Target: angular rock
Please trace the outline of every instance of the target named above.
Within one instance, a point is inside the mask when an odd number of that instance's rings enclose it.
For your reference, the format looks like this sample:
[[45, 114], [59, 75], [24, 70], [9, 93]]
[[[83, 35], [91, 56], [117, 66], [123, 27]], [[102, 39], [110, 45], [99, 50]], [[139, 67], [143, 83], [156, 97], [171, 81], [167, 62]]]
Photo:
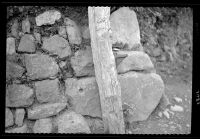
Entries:
[[145, 71], [150, 72], [154, 71], [154, 66], [149, 56], [143, 52], [136, 51], [132, 51], [132, 54], [123, 59], [121, 63], [117, 66], [117, 69], [118, 73], [125, 73], [129, 71]]
[[35, 20], [36, 20], [36, 25], [38, 26], [50, 24], [54, 24], [57, 19], [58, 21], [61, 17], [61, 13], [58, 11], [54, 10], [50, 10], [48, 11], [47, 11], [37, 16]]
[[49, 55], [37, 54], [32, 54], [28, 55], [25, 55], [25, 63], [27, 71], [27, 74], [28, 78], [33, 79], [31, 80], [38, 79], [43, 79], [52, 77], [52, 78], [56, 76], [58, 72], [59, 68], [57, 64], [54, 59], [48, 56]]
[[15, 114], [15, 124], [19, 126], [22, 126], [23, 124], [25, 114], [25, 110], [22, 108], [18, 108], [20, 109], [16, 109]]
[[5, 127], [8, 127], [13, 125], [14, 123], [14, 119], [13, 121], [14, 118], [12, 113], [9, 108], [6, 108], [5, 119]]
[[57, 79], [53, 80], [47, 80], [39, 81], [35, 82], [36, 93], [36, 97], [39, 102], [41, 103], [48, 102], [55, 102], [59, 100], [61, 96], [59, 88], [59, 80]]
[[79, 28], [76, 23], [72, 20], [68, 18], [66, 18], [65, 17], [64, 22], [66, 26], [66, 28], [68, 39], [70, 44], [73, 44], [80, 45], [82, 41], [81, 33]]
[[67, 37], [66, 30], [65, 26], [60, 26], [58, 30], [58, 34], [64, 38], [66, 39]]
[[[111, 39], [112, 44], [120, 43], [129, 45], [128, 46], [128, 49], [131, 49], [137, 46], [137, 44], [140, 44], [140, 32], [139, 25], [137, 19], [136, 13], [132, 10], [131, 10], [127, 7], [122, 7], [111, 14], [110, 19], [111, 28], [112, 32]], [[123, 46], [122, 44], [121, 46]]]
[[21, 127], [18, 127], [6, 130], [5, 129], [5, 133], [27, 133], [28, 127], [27, 129], [27, 124], [25, 124]]
[[79, 77], [84, 76], [94, 76], [95, 74], [93, 60], [91, 47], [90, 49], [89, 47], [85, 50], [80, 50], [75, 53], [75, 56], [71, 57], [71, 65], [75, 73], [75, 76]]
[[7, 61], [6, 64], [6, 79], [8, 80], [13, 79], [14, 80], [18, 78], [22, 77], [22, 76], [25, 71], [25, 69], [17, 64], [16, 63]]
[[30, 33], [31, 23], [30, 25], [29, 18], [27, 18], [23, 20], [22, 23], [22, 31], [25, 33]]
[[58, 129], [58, 133], [91, 133], [90, 129], [88, 125], [83, 116], [72, 111], [65, 111], [64, 113], [60, 115], [56, 118]]
[[42, 47], [43, 49], [48, 51], [59, 56], [61, 58], [67, 57], [67, 56], [71, 55], [71, 49], [68, 42], [64, 38], [57, 36], [59, 35], [55, 35], [51, 37], [47, 39], [46, 38], [43, 42], [43, 46]]
[[14, 54], [16, 52], [15, 47], [15, 38], [9, 37], [8, 39], [7, 37], [6, 49], [6, 53], [10, 55]]
[[24, 85], [11, 84], [13, 85], [9, 85], [6, 90], [6, 106], [11, 107], [27, 107], [31, 105], [33, 103], [34, 99], [34, 94], [33, 89]]
[[63, 103], [61, 102], [59, 103], [53, 103], [39, 104], [35, 105], [30, 108], [28, 108], [28, 119], [41, 119], [49, 117], [57, 114], [67, 106], [67, 103]]
[[66, 92], [65, 93], [73, 98], [73, 104], [75, 112], [79, 113], [83, 115], [89, 115], [93, 117], [101, 117], [101, 110], [100, 105], [99, 94], [96, 81], [94, 77], [89, 77], [85, 78], [82, 78], [79, 80], [72, 78], [67, 78], [65, 81], [66, 88]]
[[19, 36], [19, 24], [17, 19], [15, 19], [12, 26], [11, 27], [11, 33], [13, 37], [18, 38]]
[[47, 119], [42, 119], [36, 120], [36, 121], [33, 127], [33, 132], [36, 133], [51, 133], [53, 128], [52, 122], [50, 118], [45, 118]]
[[90, 34], [89, 27], [87, 26], [83, 26], [81, 29], [82, 37], [85, 39], [90, 39]]
[[23, 36], [22, 37], [19, 44], [18, 51], [21, 52], [30, 52], [28, 53], [32, 52], [31, 53], [35, 52], [36, 48], [34, 41], [35, 41], [33, 36], [29, 34], [26, 34]]
[[34, 32], [34, 36], [37, 42], [40, 43], [41, 43], [41, 37], [40, 33]]
[[[124, 74], [118, 75], [118, 77], [121, 87], [121, 93], [122, 97], [123, 109], [125, 109], [125, 108], [129, 110], [129, 115], [127, 120], [131, 122], [134, 121], [141, 121], [146, 120], [153, 110], [155, 109], [159, 102], [164, 92], [164, 84], [160, 76], [154, 73], [150, 73], [146, 74], [146, 73], [129, 72]], [[91, 78], [79, 79], [80, 80], [73, 79], [69, 79], [65, 80], [66, 86], [66, 94], [67, 94], [72, 97], [74, 103], [75, 109], [76, 112], [81, 114], [84, 115], [89, 115], [93, 117], [101, 117], [101, 112], [100, 101], [97, 84], [96, 85], [95, 77], [89, 77]]]

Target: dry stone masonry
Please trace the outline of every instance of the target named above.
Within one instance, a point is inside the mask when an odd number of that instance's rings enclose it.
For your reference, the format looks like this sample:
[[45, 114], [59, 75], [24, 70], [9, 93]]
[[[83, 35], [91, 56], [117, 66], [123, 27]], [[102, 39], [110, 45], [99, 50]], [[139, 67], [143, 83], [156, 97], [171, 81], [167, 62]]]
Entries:
[[[102, 115], [98, 87], [95, 77], [95, 73], [90, 42], [90, 34], [88, 24], [82, 25], [57, 10], [47, 10], [34, 17], [35, 23], [30, 21], [29, 17], [24, 18], [20, 24], [18, 20], [13, 20], [11, 28], [11, 34], [7, 37], [6, 85], [6, 117], [5, 121], [6, 133], [99, 133], [103, 133], [103, 128]], [[115, 58], [119, 81], [121, 86], [121, 90], [123, 109], [126, 113], [125, 120], [129, 122], [142, 121], [147, 119], [158, 105], [164, 93], [164, 84], [160, 76], [157, 74], [149, 56], [143, 51], [143, 47], [140, 43], [140, 30], [135, 12], [126, 7], [123, 7], [112, 13], [110, 17], [112, 31], [111, 36], [113, 51]], [[17, 39], [20, 43], [15, 43]]]

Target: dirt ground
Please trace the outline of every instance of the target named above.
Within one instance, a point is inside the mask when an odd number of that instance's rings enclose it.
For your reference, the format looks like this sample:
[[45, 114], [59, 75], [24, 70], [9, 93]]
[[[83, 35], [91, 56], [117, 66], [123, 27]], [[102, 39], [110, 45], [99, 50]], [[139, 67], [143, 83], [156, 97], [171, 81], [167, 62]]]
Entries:
[[[190, 61], [184, 68], [182, 67], [177, 67], [175, 71], [166, 73], [167, 72], [162, 72], [161, 67], [162, 66], [157, 67], [157, 72], [162, 78], [165, 84], [165, 92], [171, 104], [171, 106], [177, 105], [183, 107], [184, 110], [181, 112], [175, 111], [171, 111], [169, 107], [165, 108], [169, 110], [174, 113], [169, 113], [168, 119], [165, 115], [159, 116], [159, 112], [165, 111], [157, 108], [146, 121], [132, 123], [131, 127], [131, 131], [128, 131], [132, 134], [190, 134], [191, 132], [191, 115], [192, 93], [192, 66]], [[182, 98], [182, 102], [176, 102], [174, 98], [175, 97]]]

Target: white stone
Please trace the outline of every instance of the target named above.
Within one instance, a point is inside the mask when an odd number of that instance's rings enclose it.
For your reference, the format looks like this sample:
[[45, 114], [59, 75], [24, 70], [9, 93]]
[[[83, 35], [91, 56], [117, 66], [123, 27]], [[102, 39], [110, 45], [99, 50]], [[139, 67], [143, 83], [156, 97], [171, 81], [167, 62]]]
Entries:
[[23, 124], [23, 122], [25, 114], [25, 110], [22, 108], [18, 108], [20, 109], [16, 109], [15, 116], [15, 124], [19, 126], [22, 126]]
[[184, 111], [183, 107], [176, 105], [172, 106], [169, 108], [173, 111], [183, 112]]
[[170, 116], [168, 112], [168, 109], [166, 109], [163, 113], [163, 114], [168, 120], [170, 117]]
[[7, 39], [6, 50], [7, 54], [10, 54], [11, 55], [15, 53], [16, 52], [15, 49], [15, 38], [10, 37], [8, 38]]
[[174, 97], [174, 100], [179, 103], [182, 102], [182, 99], [178, 97]]

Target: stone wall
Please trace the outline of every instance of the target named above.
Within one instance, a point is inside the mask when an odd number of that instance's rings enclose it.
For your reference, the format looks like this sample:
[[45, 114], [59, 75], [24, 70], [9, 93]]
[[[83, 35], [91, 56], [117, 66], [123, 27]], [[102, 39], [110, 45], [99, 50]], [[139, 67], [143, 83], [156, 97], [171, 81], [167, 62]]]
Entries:
[[[7, 36], [6, 81], [6, 117], [5, 121], [6, 133], [103, 133], [103, 128], [102, 117], [98, 87], [96, 82], [90, 42], [90, 35], [88, 26], [79, 26], [76, 22], [65, 16], [58, 10], [50, 10], [40, 14], [33, 18], [35, 22], [32, 22], [32, 18], [28, 17], [24, 18], [22, 22], [14, 20], [12, 24], [11, 31]], [[140, 43], [140, 32], [136, 14], [128, 8], [123, 7], [112, 13], [110, 17], [112, 33], [111, 38], [118, 76], [122, 91], [122, 101], [125, 120], [129, 122], [146, 120], [152, 112], [157, 106], [164, 92], [164, 84], [160, 76], [156, 72], [149, 56], [143, 52], [143, 48]]]

